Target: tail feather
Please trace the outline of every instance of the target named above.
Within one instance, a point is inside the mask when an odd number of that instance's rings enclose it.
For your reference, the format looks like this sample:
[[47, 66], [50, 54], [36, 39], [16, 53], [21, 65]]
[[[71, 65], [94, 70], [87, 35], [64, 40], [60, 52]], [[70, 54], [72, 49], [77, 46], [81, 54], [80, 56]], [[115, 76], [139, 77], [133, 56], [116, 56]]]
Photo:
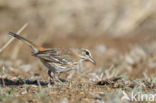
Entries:
[[33, 49], [33, 53], [38, 53], [40, 51], [46, 50], [45, 49], [39, 46], [38, 46], [30, 41], [14, 33], [10, 32], [8, 34], [16, 38], [17, 39], [18, 39], [22, 41], [32, 48]]

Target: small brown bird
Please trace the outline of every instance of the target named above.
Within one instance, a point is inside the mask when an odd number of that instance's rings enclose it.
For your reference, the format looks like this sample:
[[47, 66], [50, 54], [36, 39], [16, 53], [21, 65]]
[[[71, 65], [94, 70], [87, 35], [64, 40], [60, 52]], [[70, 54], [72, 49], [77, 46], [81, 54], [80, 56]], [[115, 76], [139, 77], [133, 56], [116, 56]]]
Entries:
[[[62, 82], [59, 78], [59, 74], [65, 72], [67, 72], [71, 70], [75, 69], [84, 61], [89, 61], [93, 63], [93, 64], [97, 64], [96, 63], [91, 54], [89, 50], [88, 49], [80, 48], [48, 48], [46, 49], [39, 46], [24, 38], [14, 33], [10, 32], [8, 34], [22, 41], [31, 47], [33, 51], [32, 52], [33, 56], [38, 57], [41, 61], [48, 69], [48, 74], [50, 78], [50, 83], [57, 82], [55, 81]], [[50, 74], [53, 73], [53, 75]]]

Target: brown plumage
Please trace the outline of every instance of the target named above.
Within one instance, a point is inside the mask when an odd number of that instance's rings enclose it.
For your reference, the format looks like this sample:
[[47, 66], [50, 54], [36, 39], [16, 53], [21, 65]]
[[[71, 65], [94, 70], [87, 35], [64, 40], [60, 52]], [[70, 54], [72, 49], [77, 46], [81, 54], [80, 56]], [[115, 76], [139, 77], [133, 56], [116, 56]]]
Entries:
[[[93, 64], [97, 64], [91, 55], [90, 51], [88, 49], [80, 48], [48, 48], [48, 49], [40, 47], [28, 40], [14, 33], [10, 32], [8, 34], [22, 41], [32, 48], [33, 52], [33, 56], [38, 57], [41, 61], [48, 69], [48, 74], [50, 77], [50, 81], [54, 81], [62, 82], [59, 79], [58, 75], [61, 73], [69, 71], [75, 69], [84, 61], [89, 61], [93, 63]], [[52, 71], [53, 75], [52, 77], [51, 73]]]

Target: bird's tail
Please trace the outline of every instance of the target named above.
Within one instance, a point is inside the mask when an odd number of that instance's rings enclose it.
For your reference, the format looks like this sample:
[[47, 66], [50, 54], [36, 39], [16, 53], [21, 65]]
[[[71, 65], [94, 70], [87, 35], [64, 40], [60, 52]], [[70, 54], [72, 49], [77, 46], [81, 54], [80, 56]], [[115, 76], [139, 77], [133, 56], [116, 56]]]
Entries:
[[24, 38], [14, 33], [10, 32], [8, 34], [16, 38], [17, 39], [21, 40], [22, 41], [27, 44], [27, 45], [33, 49], [33, 52], [34, 54], [39, 52], [40, 51], [46, 50], [45, 49], [39, 46]]

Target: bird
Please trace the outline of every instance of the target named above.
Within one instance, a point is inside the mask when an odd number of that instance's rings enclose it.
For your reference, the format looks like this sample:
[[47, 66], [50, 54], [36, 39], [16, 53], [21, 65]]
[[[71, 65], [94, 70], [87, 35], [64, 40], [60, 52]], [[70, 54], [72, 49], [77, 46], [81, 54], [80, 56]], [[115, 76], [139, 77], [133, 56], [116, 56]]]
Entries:
[[82, 48], [44, 48], [35, 44], [32, 42], [19, 35], [12, 32], [9, 32], [8, 34], [13, 37], [19, 40], [20, 40], [26, 44], [31, 48], [32, 48], [32, 55], [40, 59], [41, 62], [47, 67], [48, 71], [48, 75], [50, 78], [49, 84], [50, 83], [57, 83], [57, 82], [61, 83], [64, 82], [60, 80], [59, 77], [60, 74], [63, 73], [73, 70], [77, 69], [84, 61], [88, 61], [96, 65], [96, 61], [95, 60], [92, 56], [90, 51], [88, 49]]

